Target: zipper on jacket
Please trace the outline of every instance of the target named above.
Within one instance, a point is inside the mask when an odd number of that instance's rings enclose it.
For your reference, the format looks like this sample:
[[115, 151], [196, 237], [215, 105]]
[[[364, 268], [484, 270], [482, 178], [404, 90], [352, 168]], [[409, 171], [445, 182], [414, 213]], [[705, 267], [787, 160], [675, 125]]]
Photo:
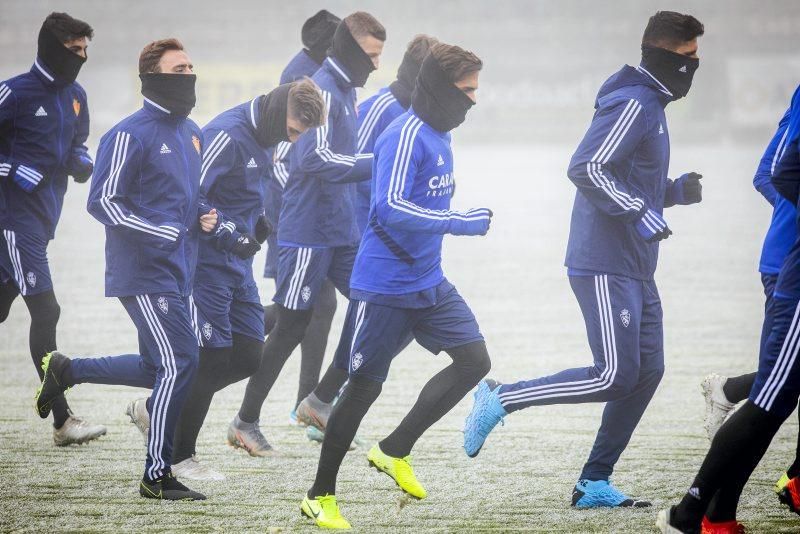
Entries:
[[[187, 232], [182, 243], [184, 266], [185, 264], [186, 282], [187, 286], [183, 291], [191, 293], [191, 280], [189, 280], [190, 268], [187, 258], [187, 243], [191, 229], [187, 223]], [[176, 126], [176, 133], [184, 163], [185, 180], [189, 183], [189, 167], [188, 160], [186, 156], [185, 145], [181, 133], [181, 125], [179, 122]], [[191, 213], [193, 207], [189, 205], [189, 212]], [[194, 209], [195, 214], [197, 209], [195, 204]], [[185, 215], [184, 220], [184, 224], [187, 218]], [[191, 194], [191, 187], [188, 188]]]

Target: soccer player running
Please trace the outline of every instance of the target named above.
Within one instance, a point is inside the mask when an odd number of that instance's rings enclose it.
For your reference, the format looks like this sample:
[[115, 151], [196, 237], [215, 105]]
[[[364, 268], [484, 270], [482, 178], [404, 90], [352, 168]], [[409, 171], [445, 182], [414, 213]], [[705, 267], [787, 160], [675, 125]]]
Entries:
[[697, 38], [703, 34], [703, 25], [692, 16], [662, 10], [650, 18], [642, 37], [642, 63], [637, 67], [625, 66], [602, 85], [596, 100], [594, 117], [568, 168], [568, 177], [577, 187], [573, 208], [566, 262], [570, 284], [584, 316], [593, 358], [593, 366], [565, 370], [553, 375], [501, 385], [490, 379], [481, 383], [475, 395], [474, 405], [465, 423], [464, 449], [471, 458], [478, 454], [492, 428], [508, 414], [532, 406], [569, 403], [606, 402], [596, 441], [572, 494], [572, 505], [580, 508], [650, 506], [649, 502], [632, 499], [610, 484], [609, 477], [661, 380], [664, 370], [662, 307], [654, 278], [660, 241], [672, 233], [662, 215], [665, 207], [695, 203], [701, 200], [700, 174], [688, 173], [673, 181], [667, 178], [670, 146], [665, 113], [666, 104], [687, 95], [699, 64]]
[[379, 395], [393, 358], [412, 336], [431, 353], [447, 352], [453, 362], [425, 384], [416, 402], [396, 429], [368, 452], [368, 463], [392, 478], [406, 494], [421, 500], [428, 494], [413, 473], [409, 453], [420, 436], [459, 402], [490, 370], [490, 359], [474, 314], [452, 284], [444, 276], [441, 265], [443, 235], [486, 235], [493, 213], [484, 207], [455, 212], [449, 208], [454, 185], [450, 132], [464, 121], [467, 111], [475, 104], [482, 61], [474, 54], [456, 46], [437, 43], [424, 60], [413, 93], [411, 110], [397, 118], [377, 140], [374, 152], [373, 193], [368, 225], [358, 252], [351, 283], [351, 298], [344, 331], [335, 357], [337, 367], [349, 373], [349, 380], [329, 419], [314, 483], [302, 501], [300, 511], [324, 528], [350, 528], [336, 504], [336, 478], [343, 459], [363, 417]]
[[[266, 150], [282, 142], [293, 142], [308, 129], [320, 126], [324, 120], [325, 107], [318, 87], [309, 79], [277, 87], [269, 93], [239, 105], [217, 116], [202, 130], [205, 144], [200, 184], [201, 200], [215, 207], [225, 219], [213, 239], [201, 239], [192, 300], [195, 327], [200, 346], [198, 370], [177, 425], [172, 461], [175, 477], [199, 480], [223, 480], [225, 476], [200, 463], [195, 456], [196, 441], [215, 392], [252, 375], [259, 368], [264, 339], [264, 315], [252, 269], [253, 257], [272, 230], [263, 209], [271, 164]], [[240, 443], [236, 433], [232, 430], [228, 435], [229, 444]], [[266, 444], [259, 452], [266, 454], [270, 447]]]
[[[300, 346], [301, 352], [301, 363], [297, 397], [290, 415], [290, 424], [297, 425], [295, 409], [302, 399], [306, 397], [318, 383], [333, 318], [337, 309], [336, 290], [331, 281], [326, 278], [321, 287], [313, 308], [312, 316]], [[335, 30], [341, 19], [323, 9], [305, 21], [301, 29], [301, 38], [304, 47], [291, 59], [281, 74], [280, 85], [312, 76], [321, 66], [331, 45]], [[274, 169], [268, 182], [268, 192], [265, 205], [266, 215], [273, 228], [277, 229], [283, 191], [288, 174], [288, 154], [291, 143], [283, 142], [268, 151], [270, 159], [274, 161]], [[276, 279], [278, 254], [277, 233], [273, 231], [267, 239], [267, 251], [264, 272], [264, 278]], [[277, 304], [273, 303], [265, 307], [265, 330], [268, 334], [276, 324]]]
[[190, 299], [200, 232], [214, 232], [219, 218], [215, 212], [199, 205], [199, 191], [201, 171], [201, 129], [187, 117], [195, 104], [195, 77], [191, 60], [177, 39], [164, 39], [147, 44], [138, 59], [144, 106], [117, 124], [101, 138], [87, 210], [106, 227], [106, 296], [118, 298], [138, 330], [139, 354], [71, 359], [56, 351], [44, 358], [44, 378], [35, 398], [38, 415], [46, 418], [55, 399], [65, 390], [80, 383], [115, 384], [153, 389], [146, 408], [151, 418], [144, 475], [139, 490], [144, 498], [174, 500], [202, 500], [206, 497], [183, 486], [170, 471], [175, 425], [198, 364], [198, 342], [192, 320]]
[[[61, 213], [69, 175], [78, 183], [85, 183], [93, 172], [93, 163], [85, 145], [89, 132], [89, 115], [86, 92], [75, 80], [87, 58], [88, 41], [93, 37], [93, 29], [85, 22], [63, 13], [50, 13], [39, 31], [37, 56], [30, 71], [0, 83], [0, 231], [0, 324], [7, 319], [13, 301], [21, 294], [30, 315], [30, 353], [37, 371], [42, 378], [41, 363], [45, 354], [57, 348], [56, 333], [60, 310], [54, 291], [47, 253], [48, 242], [53, 239]], [[91, 424], [72, 413], [64, 397], [60, 396], [53, 402], [53, 438], [56, 445], [61, 446], [90, 441], [106, 433], [105, 426]]]
[[260, 368], [250, 379], [239, 411], [231, 424], [231, 430], [237, 437], [236, 445], [246, 449], [252, 455], [258, 455], [267, 448], [268, 442], [260, 430], [258, 420], [263, 403], [288, 358], [303, 338], [311, 318], [313, 306], [326, 277], [345, 295], [349, 295], [349, 282], [360, 234], [355, 222], [354, 203], [354, 182], [370, 179], [372, 156], [356, 154], [356, 88], [364, 85], [370, 73], [377, 68], [386, 36], [384, 27], [369, 13], [357, 12], [348, 16], [337, 26], [329, 56], [311, 79], [321, 88], [327, 108], [326, 124], [301, 136], [290, 151], [290, 175], [284, 191], [278, 230], [279, 259], [276, 289], [277, 321], [266, 340]]
[[[411, 97], [422, 62], [431, 48], [439, 40], [426, 35], [416, 35], [408, 45], [394, 82], [360, 104], [358, 108], [358, 119], [359, 123], [357, 147], [357, 153], [372, 153], [377, 139], [384, 130], [399, 116], [406, 112], [411, 106]], [[299, 420], [308, 426], [307, 436], [316, 441], [322, 441], [325, 427], [335, 398], [347, 378], [347, 370], [339, 369], [332, 361], [323, 380], [324, 386], [316, 389], [301, 401], [297, 409]], [[372, 181], [357, 182], [356, 191], [355, 211], [358, 228], [363, 232], [368, 227]], [[355, 443], [359, 442], [357, 437]]]
[[[736, 511], [742, 490], [781, 426], [797, 406], [800, 395], [800, 345], [797, 341], [800, 318], [800, 239], [796, 238], [783, 262], [765, 316], [757, 375], [746, 402], [724, 422], [712, 440], [710, 448], [690, 488], [678, 505], [662, 510], [658, 515], [656, 524], [662, 533], [695, 533], [711, 531], [722, 533], [741, 533], [744, 527], [736, 521]], [[783, 153], [773, 171], [771, 181], [776, 191], [796, 209], [800, 194], [800, 88], [793, 95]], [[794, 512], [800, 514], [800, 477], [795, 472], [779, 492], [779, 499]]]

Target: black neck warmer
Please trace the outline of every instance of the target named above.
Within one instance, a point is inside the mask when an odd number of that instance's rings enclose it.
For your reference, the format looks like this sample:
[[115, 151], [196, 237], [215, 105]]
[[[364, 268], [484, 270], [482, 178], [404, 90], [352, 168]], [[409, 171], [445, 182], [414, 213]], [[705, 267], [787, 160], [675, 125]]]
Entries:
[[195, 87], [196, 81], [196, 74], [145, 73], [139, 75], [142, 83], [141, 91], [142, 95], [159, 105], [165, 108], [176, 117], [187, 117], [196, 103]]
[[259, 113], [256, 128], [256, 139], [263, 148], [270, 148], [283, 141], [288, 141], [287, 124], [288, 98], [292, 83], [288, 83], [279, 86], [267, 94], [262, 96], [258, 104]]
[[699, 59], [690, 57], [662, 48], [642, 44], [642, 66], [664, 85], [673, 95], [673, 100], [686, 96], [692, 84], [693, 76], [699, 65]]
[[301, 32], [301, 38], [307, 54], [317, 63], [320, 64], [324, 61], [328, 49], [331, 45], [334, 33], [338, 24], [342, 20], [324, 9], [318, 12], [307, 20], [303, 25]]
[[397, 78], [389, 87], [391, 92], [404, 109], [408, 109], [411, 104], [411, 100], [417, 77], [420, 71], [421, 64], [414, 59], [407, 51], [398, 69]]
[[363, 87], [367, 80], [370, 73], [376, 69], [371, 59], [364, 51], [352, 35], [347, 27], [346, 23], [342, 22], [337, 27], [333, 37], [332, 46], [328, 53], [331, 56], [337, 61], [341, 63], [350, 79], [350, 84], [354, 87]]
[[86, 58], [82, 57], [65, 47], [58, 37], [43, 26], [40, 30], [38, 38], [38, 56], [44, 65], [43, 65], [54, 77], [54, 83], [61, 85], [67, 85], [74, 82], [83, 64], [86, 62]]
[[429, 53], [422, 64], [419, 74], [416, 79], [416, 85], [412, 97], [412, 106], [415, 113], [425, 122], [440, 132], [447, 132], [459, 126], [465, 119], [467, 111], [474, 105], [473, 101], [450, 81], [433, 55]]

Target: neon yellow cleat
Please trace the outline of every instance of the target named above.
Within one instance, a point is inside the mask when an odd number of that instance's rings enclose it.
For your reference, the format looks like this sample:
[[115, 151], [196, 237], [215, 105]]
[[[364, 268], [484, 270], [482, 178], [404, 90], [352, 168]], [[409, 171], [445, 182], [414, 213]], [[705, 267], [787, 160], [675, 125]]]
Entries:
[[775, 483], [774, 490], [777, 495], [786, 487], [790, 480], [787, 473], [783, 473], [779, 480]]
[[301, 504], [301, 513], [309, 518], [314, 520], [318, 527], [333, 529], [350, 529], [351, 525], [340, 513], [336, 500], [335, 495], [327, 495], [311, 499], [306, 494]]
[[427, 492], [417, 479], [411, 466], [411, 457], [399, 458], [392, 457], [387, 455], [380, 450], [379, 445], [375, 444], [369, 451], [367, 457], [369, 464], [377, 470], [385, 473], [390, 476], [403, 491], [412, 497], [418, 499], [423, 499], [427, 496]]

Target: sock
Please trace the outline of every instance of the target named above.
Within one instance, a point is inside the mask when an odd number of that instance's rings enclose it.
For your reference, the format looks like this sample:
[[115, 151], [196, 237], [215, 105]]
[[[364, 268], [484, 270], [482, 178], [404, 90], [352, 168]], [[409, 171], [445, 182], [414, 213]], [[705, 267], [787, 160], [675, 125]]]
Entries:
[[219, 391], [227, 386], [238, 382], [253, 375], [258, 369], [260, 365], [264, 344], [263, 342], [250, 337], [235, 333], [232, 333], [232, 346], [230, 356], [227, 367], [219, 373], [213, 390]]
[[265, 342], [260, 365], [257, 371], [251, 376], [238, 414], [241, 420], [247, 422], [254, 422], [259, 418], [262, 406], [271, 388], [277, 379], [286, 361], [302, 339], [311, 316], [311, 310], [290, 310], [277, 304], [277, 323]]
[[490, 371], [490, 359], [484, 342], [480, 341], [452, 349], [447, 351], [454, 362], [434, 376], [423, 388], [415, 404], [397, 428], [379, 444], [382, 451], [389, 456], [401, 458], [409, 455], [414, 444], [425, 431], [453, 408]]
[[175, 428], [172, 463], [176, 464], [195, 455], [197, 438], [210, 406], [215, 391], [218, 375], [224, 372], [228, 366], [232, 351], [232, 347], [215, 348], [201, 347], [198, 368], [193, 382], [190, 388]]
[[751, 373], [749, 374], [728, 378], [723, 386], [723, 391], [728, 401], [735, 404], [748, 398], [753, 385], [755, 381], [756, 373]]
[[337, 306], [335, 286], [327, 279], [321, 289], [314, 306], [311, 320], [301, 343], [301, 362], [298, 392], [295, 407], [314, 390], [318, 383], [325, 353], [332, 322]]
[[[60, 314], [60, 307], [52, 290], [35, 295], [23, 297], [31, 317], [29, 342], [31, 357], [41, 380], [43, 373], [41, 367], [43, 358], [48, 353], [57, 349], [56, 338], [56, 329]], [[71, 414], [66, 400], [62, 394], [52, 402], [53, 426], [59, 429]]]
[[[767, 412], [748, 401], [724, 423], [716, 435], [696, 477], [689, 491], [674, 511], [673, 526], [683, 530], [699, 529], [702, 518], [715, 495], [726, 485], [730, 488], [740, 484], [742, 488], [765, 452], [784, 419]], [[717, 503], [719, 515], [730, 515], [731, 505], [735, 511], [738, 495], [732, 496], [728, 494], [726, 503]], [[736, 503], [730, 503], [732, 498]]]
[[348, 371], [337, 368], [331, 363], [316, 388], [314, 389], [314, 393], [320, 401], [328, 404], [332, 403], [344, 384], [348, 379]]
[[378, 397], [381, 391], [382, 383], [360, 376], [356, 376], [348, 382], [328, 421], [321, 451], [316, 477], [313, 485], [307, 494], [311, 498], [327, 495], [335, 495], [336, 489], [336, 479], [340, 465], [355, 435], [362, 420], [372, 404]]

